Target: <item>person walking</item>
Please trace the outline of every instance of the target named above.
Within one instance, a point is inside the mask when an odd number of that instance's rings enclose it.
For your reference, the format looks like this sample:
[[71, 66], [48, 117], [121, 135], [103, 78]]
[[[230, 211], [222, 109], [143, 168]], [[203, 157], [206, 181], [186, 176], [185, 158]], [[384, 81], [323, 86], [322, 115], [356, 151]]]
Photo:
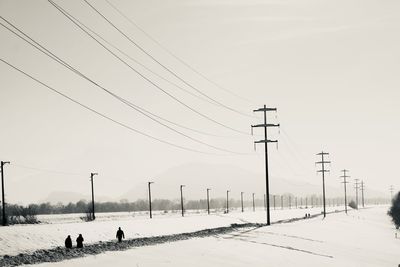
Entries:
[[117, 230], [116, 236], [118, 240], [118, 242], [121, 242], [124, 237], [125, 239], [124, 233], [121, 229], [121, 227], [119, 227], [118, 232]]
[[77, 244], [77, 248], [83, 248], [83, 243], [84, 239], [82, 235], [83, 234], [79, 234], [78, 238], [76, 240]]
[[67, 249], [71, 249], [72, 247], [72, 240], [69, 234], [65, 240], [65, 246]]

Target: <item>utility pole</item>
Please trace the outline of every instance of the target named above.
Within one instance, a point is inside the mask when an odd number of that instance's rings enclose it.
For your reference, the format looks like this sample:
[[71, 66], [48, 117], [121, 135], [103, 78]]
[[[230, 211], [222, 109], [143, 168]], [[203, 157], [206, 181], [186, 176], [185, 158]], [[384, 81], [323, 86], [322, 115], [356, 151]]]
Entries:
[[152, 207], [151, 192], [151, 184], [155, 183], [153, 182], [148, 182], [148, 186], [149, 200], [149, 214], [151, 220], [152, 217]]
[[5, 204], [5, 195], [4, 178], [4, 165], [6, 164], [10, 164], [10, 162], [7, 162], [1, 161], [0, 164], [1, 177], [2, 187], [2, 225], [5, 226], [7, 225], [7, 219], [5, 209], [6, 209]]
[[326, 154], [326, 156], [330, 154], [325, 152], [321, 151], [323, 152], [316, 154], [319, 156], [321, 156], [321, 161], [315, 163], [317, 164], [321, 164], [322, 169], [317, 171], [322, 173], [323, 187], [323, 209], [324, 219], [326, 216], [326, 211], [325, 194], [325, 172], [329, 172], [330, 171], [325, 169], [325, 164], [330, 163], [330, 161], [325, 161], [324, 157]]
[[210, 213], [210, 206], [209, 191], [212, 189], [208, 188], [207, 188], [207, 211], [209, 215]]
[[264, 209], [266, 209], [266, 194], [264, 194]]
[[252, 193], [253, 205], [253, 213], [255, 210], [255, 193]]
[[364, 192], [365, 188], [363, 180], [361, 182], [361, 187], [360, 188], [362, 196], [362, 207], [364, 208], [365, 207], [364, 198]]
[[230, 190], [227, 190], [226, 193], [227, 198], [226, 201], [226, 213], [229, 213], [229, 194]]
[[307, 204], [308, 200], [306, 195], [305, 200], [305, 207], [308, 208], [308, 202]]
[[243, 196], [244, 192], [241, 192], [241, 211], [244, 212], [243, 198]]
[[358, 180], [360, 179], [353, 179], [355, 180], [355, 184], [356, 196], [356, 206], [358, 210], [358, 193], [359, 185]]
[[[393, 197], [394, 188], [392, 184], [389, 189], [389, 190], [391, 194], [391, 199], [392, 201]], [[4, 193], [3, 194], [4, 196]]]
[[260, 143], [264, 143], [265, 147], [265, 163], [266, 185], [266, 189], [267, 209], [266, 208], [267, 215], [267, 225], [270, 225], [270, 213], [269, 192], [269, 183], [268, 162], [268, 143], [276, 143], [279, 141], [275, 140], [268, 140], [268, 133], [267, 131], [268, 127], [278, 127], [281, 125], [279, 124], [267, 124], [267, 112], [270, 111], [275, 111], [276, 113], [277, 109], [275, 108], [267, 108], [265, 104], [263, 107], [256, 110], [253, 110], [253, 112], [263, 112], [264, 114], [264, 122], [263, 124], [253, 125], [251, 126], [252, 132], [254, 127], [263, 127], [264, 129], [264, 140], [256, 141], [255, 140], [255, 144]]
[[273, 195], [273, 205], [275, 211], [276, 209], [276, 197], [277, 196]]
[[343, 175], [339, 177], [343, 178], [343, 182], [340, 182], [344, 184], [344, 189], [345, 199], [344, 197], [345, 203], [344, 203], [345, 205], [345, 212], [347, 215], [347, 191], [346, 186], [347, 188], [346, 184], [349, 183], [346, 179], [347, 178], [351, 177], [345, 174], [349, 171], [345, 169], [342, 170], [343, 174]]
[[95, 175], [98, 175], [98, 173], [91, 173], [91, 179], [90, 177], [91, 182], [91, 186], [92, 198], [92, 219], [95, 220], [95, 207], [94, 194], [94, 190], [93, 179]]
[[182, 217], [184, 217], [184, 209], [183, 194], [183, 187], [185, 187], [185, 185], [180, 185], [180, 189], [181, 201], [181, 209]]

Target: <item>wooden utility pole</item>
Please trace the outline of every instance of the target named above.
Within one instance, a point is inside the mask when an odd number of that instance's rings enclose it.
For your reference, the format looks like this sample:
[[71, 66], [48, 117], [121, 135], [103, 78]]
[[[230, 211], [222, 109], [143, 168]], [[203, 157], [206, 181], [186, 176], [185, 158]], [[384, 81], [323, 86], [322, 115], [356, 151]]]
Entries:
[[92, 200], [92, 219], [95, 220], [95, 207], [94, 192], [94, 184], [93, 179], [95, 175], [98, 175], [98, 173], [91, 173], [91, 179], [90, 177], [91, 182], [91, 186]]
[[210, 204], [209, 191], [212, 189], [208, 188], [207, 188], [207, 211], [209, 215], [210, 213]]
[[252, 129], [255, 127], [263, 127], [264, 129], [264, 140], [256, 141], [255, 140], [255, 144], [260, 143], [264, 143], [265, 149], [265, 163], [266, 185], [266, 194], [267, 206], [266, 210], [267, 216], [267, 225], [270, 225], [270, 213], [269, 192], [269, 182], [268, 161], [268, 143], [276, 143], [279, 141], [275, 140], [268, 140], [268, 133], [267, 131], [268, 127], [278, 127], [281, 125], [277, 124], [267, 124], [267, 112], [271, 111], [275, 111], [276, 113], [277, 109], [275, 108], [267, 108], [265, 104], [263, 107], [256, 110], [253, 110], [253, 112], [263, 112], [264, 114], [264, 124], [252, 125]]
[[330, 171], [325, 168], [325, 164], [330, 163], [330, 161], [325, 161], [324, 155], [325, 156], [329, 155], [330, 154], [325, 152], [321, 151], [323, 152], [316, 154], [319, 156], [321, 156], [321, 161], [315, 163], [317, 164], [321, 164], [322, 169], [317, 171], [322, 173], [323, 187], [323, 212], [324, 218], [326, 217], [326, 213], [325, 192], [325, 172], [329, 172]]
[[345, 212], [347, 215], [347, 192], [346, 187], [347, 189], [347, 183], [350, 183], [345, 179], [351, 177], [345, 174], [349, 171], [345, 169], [342, 170], [343, 174], [343, 175], [339, 177], [343, 178], [343, 182], [340, 182], [344, 184], [344, 192], [345, 198], [344, 197], [345, 204], [344, 202], [345, 206]]
[[253, 213], [255, 210], [255, 193], [252, 193], [253, 207]]
[[392, 201], [393, 197], [394, 188], [392, 184], [389, 189], [389, 190], [391, 194], [391, 199]]
[[181, 203], [181, 212], [183, 218], [184, 216], [184, 209], [183, 194], [183, 187], [185, 187], [185, 185], [180, 185], [180, 189]]
[[4, 177], [4, 165], [6, 164], [10, 164], [10, 162], [7, 162], [1, 161], [0, 164], [1, 179], [2, 187], [2, 225], [5, 226], [7, 225], [6, 209], [5, 200], [5, 194]]
[[358, 210], [358, 202], [359, 204], [358, 199], [358, 193], [359, 185], [358, 180], [360, 179], [353, 179], [355, 180], [355, 184], [356, 196], [356, 207]]
[[277, 196], [273, 195], [273, 205], [275, 211], [276, 209], [276, 197]]
[[243, 198], [243, 196], [244, 192], [241, 192], [241, 211], [244, 212]]
[[151, 184], [155, 183], [153, 182], [148, 182], [148, 186], [149, 200], [149, 214], [151, 220], [152, 218], [152, 207], [151, 192]]
[[227, 190], [226, 193], [226, 213], [229, 213], [229, 194], [230, 190]]
[[362, 197], [361, 201], [362, 199], [362, 205], [363, 209], [365, 207], [364, 198], [364, 194], [365, 186], [363, 181], [362, 179], [360, 188], [362, 196]]

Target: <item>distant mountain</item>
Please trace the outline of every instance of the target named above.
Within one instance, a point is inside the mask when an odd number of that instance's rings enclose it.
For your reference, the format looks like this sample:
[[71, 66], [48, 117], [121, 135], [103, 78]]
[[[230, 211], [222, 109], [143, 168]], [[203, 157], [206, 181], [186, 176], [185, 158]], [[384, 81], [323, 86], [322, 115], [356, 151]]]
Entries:
[[[191, 163], [178, 166], [170, 169], [162, 173], [153, 179], [154, 184], [151, 185], [153, 199], [158, 198], [162, 198], [175, 199], [179, 198], [179, 185], [185, 185], [184, 192], [186, 199], [204, 199], [206, 196], [206, 188], [211, 188], [211, 193], [213, 197], [226, 197], [226, 190], [230, 190], [230, 196], [234, 198], [239, 198], [241, 190], [249, 197], [252, 192], [256, 193], [257, 198], [263, 198], [265, 190], [265, 182], [264, 174], [260, 174], [242, 169], [236, 166], [228, 165], [218, 165], [198, 163]], [[279, 195], [289, 193], [301, 197], [321, 194], [321, 185], [307, 183], [300, 181], [281, 178], [271, 177], [270, 184], [270, 193]], [[137, 185], [121, 196], [121, 199], [135, 200], [139, 198], [147, 199], [148, 190], [147, 183], [143, 183]], [[326, 187], [327, 197], [343, 197], [343, 189], [339, 187]], [[368, 191], [368, 197], [384, 197], [384, 193]]]
[[[66, 204], [70, 202], [74, 203], [80, 200], [84, 200], [89, 201], [91, 200], [91, 196], [78, 193], [62, 191], [57, 191], [50, 193], [46, 198], [38, 202], [40, 203], [51, 202], [49, 203], [56, 204], [60, 202], [64, 204]], [[101, 196], [96, 196], [96, 201], [102, 202], [109, 201], [113, 201], [113, 199], [107, 197]]]

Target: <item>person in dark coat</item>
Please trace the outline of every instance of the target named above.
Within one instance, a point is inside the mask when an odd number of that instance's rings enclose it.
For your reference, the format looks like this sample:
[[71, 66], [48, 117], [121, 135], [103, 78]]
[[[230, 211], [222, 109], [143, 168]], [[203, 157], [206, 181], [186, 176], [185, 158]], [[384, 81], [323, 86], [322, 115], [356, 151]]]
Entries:
[[82, 234], [79, 234], [78, 238], [76, 240], [77, 244], [77, 248], [83, 248], [83, 244], [84, 238], [83, 239]]
[[65, 240], [65, 246], [67, 249], [71, 249], [72, 247], [72, 240], [69, 234]]
[[118, 242], [121, 242], [124, 237], [125, 239], [124, 233], [121, 229], [121, 228], [120, 226], [116, 234], [117, 239], [118, 237]]

